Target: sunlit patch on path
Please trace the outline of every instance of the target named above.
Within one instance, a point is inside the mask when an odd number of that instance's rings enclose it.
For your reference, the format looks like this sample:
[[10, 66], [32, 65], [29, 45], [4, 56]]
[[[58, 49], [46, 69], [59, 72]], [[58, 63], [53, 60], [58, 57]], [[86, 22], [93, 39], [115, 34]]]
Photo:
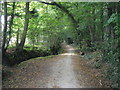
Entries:
[[74, 53], [64, 53], [59, 55], [71, 55], [69, 56], [74, 55], [78, 55]]
[[74, 55], [79, 55], [73, 51], [75, 51], [75, 50], [72, 46], [68, 45], [66, 45], [64, 51], [65, 49], [66, 53], [59, 54], [62, 55], [71, 55], [69, 56]]

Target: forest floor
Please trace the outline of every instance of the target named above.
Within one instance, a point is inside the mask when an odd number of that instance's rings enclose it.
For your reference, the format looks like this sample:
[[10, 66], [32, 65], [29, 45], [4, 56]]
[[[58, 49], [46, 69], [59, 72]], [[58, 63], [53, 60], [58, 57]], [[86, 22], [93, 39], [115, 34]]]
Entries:
[[36, 58], [25, 61], [21, 63], [17, 66], [12, 68], [9, 68], [9, 71], [11, 71], [12, 75], [5, 80], [4, 80], [3, 84], [3, 88], [109, 88], [111, 83], [107, 80], [105, 79], [101, 73], [101, 70], [97, 69], [94, 68], [87, 64], [87, 60], [85, 60], [77, 53], [76, 52], [75, 48], [74, 48], [70, 45], [64, 45], [64, 53], [58, 55], [45, 58]]

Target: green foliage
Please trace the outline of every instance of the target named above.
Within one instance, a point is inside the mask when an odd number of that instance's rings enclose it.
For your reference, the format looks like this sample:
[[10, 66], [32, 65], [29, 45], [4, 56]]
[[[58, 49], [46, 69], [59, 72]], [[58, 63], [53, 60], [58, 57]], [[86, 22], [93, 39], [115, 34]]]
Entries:
[[[120, 19], [119, 4], [114, 3], [88, 2], [66, 2], [68, 3], [62, 2], [57, 2], [57, 4], [63, 6], [62, 8], [54, 5], [49, 5], [41, 3], [36, 2], [32, 1], [34, 2], [30, 2], [30, 9], [29, 11], [31, 12], [35, 10], [35, 13], [29, 13], [28, 15], [30, 16], [28, 29], [24, 47], [25, 50], [30, 51], [39, 50], [40, 54], [44, 53], [51, 54], [58, 54], [61, 49], [60, 50], [62, 41], [67, 41], [68, 38], [71, 38], [75, 44], [79, 47], [81, 51], [86, 52], [100, 51], [102, 55], [102, 60], [99, 61], [110, 63], [114, 68], [109, 69], [112, 71], [108, 71], [108, 74], [111, 74], [109, 78], [117, 82], [117, 75], [120, 73], [117, 73], [117, 66], [119, 62], [119, 58], [120, 48], [119, 44], [120, 24]], [[14, 19], [13, 20], [12, 33], [12, 37], [10, 43], [9, 48], [13, 48], [19, 45], [21, 38], [23, 34], [25, 19], [25, 2], [16, 2], [15, 13]], [[7, 6], [8, 6], [8, 16], [12, 15], [11, 14], [12, 8], [12, 4], [10, 1]], [[96, 69], [97, 68], [101, 68], [100, 67], [102, 63], [100, 62], [95, 64]], [[12, 63], [15, 62], [14, 57], [15, 56], [11, 56], [10, 60], [13, 60]], [[9, 37], [9, 31], [7, 31], [7, 40]], [[8, 23], [10, 23], [10, 20], [8, 20]], [[26, 56], [28, 55], [25, 51]]]
[[107, 26], [113, 23], [117, 23], [118, 18], [117, 13], [113, 13], [109, 19], [108, 18], [107, 22], [105, 26]]
[[109, 70], [107, 70], [104, 74], [107, 76], [105, 77], [113, 81], [114, 82], [112, 86], [113, 87], [115, 88], [118, 87], [118, 83], [117, 83], [119, 79], [118, 67], [116, 66], [112, 67], [110, 67]]

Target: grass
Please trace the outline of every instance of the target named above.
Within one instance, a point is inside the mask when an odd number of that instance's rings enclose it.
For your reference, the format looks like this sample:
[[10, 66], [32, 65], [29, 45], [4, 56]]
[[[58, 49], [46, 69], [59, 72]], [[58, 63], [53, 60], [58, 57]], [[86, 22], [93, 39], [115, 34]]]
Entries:
[[45, 60], [55, 57], [53, 56], [58, 56], [56, 55], [49, 55], [51, 56], [41, 57], [33, 58], [26, 61], [24, 61], [17, 65], [17, 67], [23, 67], [28, 65], [26, 64], [34, 60]]

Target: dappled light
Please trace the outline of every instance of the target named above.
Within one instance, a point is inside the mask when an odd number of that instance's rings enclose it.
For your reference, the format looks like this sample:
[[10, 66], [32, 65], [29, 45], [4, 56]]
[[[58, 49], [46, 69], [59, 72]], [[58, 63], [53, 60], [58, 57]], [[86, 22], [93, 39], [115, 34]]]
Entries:
[[78, 55], [74, 53], [64, 53], [59, 55], [71, 55], [69, 56], [74, 55]]
[[119, 83], [119, 78], [120, 72], [118, 72], [119, 68], [118, 68], [120, 61], [119, 62], [120, 56], [120, 11], [120, 2], [50, 2], [37, 1], [25, 2], [7, 2], [1, 1], [1, 26], [2, 32], [0, 32], [2, 41], [0, 51], [2, 58], [2, 62], [0, 66], [3, 66], [2, 71], [2, 80], [3, 88], [116, 88], [120, 88]]
[[68, 53], [63, 53], [59, 55], [71, 55], [69, 56], [74, 55], [74, 56], [79, 54], [75, 53], [75, 49], [71, 46], [70, 45], [66, 45], [65, 49], [66, 48], [68, 48], [63, 50], [67, 52]]

